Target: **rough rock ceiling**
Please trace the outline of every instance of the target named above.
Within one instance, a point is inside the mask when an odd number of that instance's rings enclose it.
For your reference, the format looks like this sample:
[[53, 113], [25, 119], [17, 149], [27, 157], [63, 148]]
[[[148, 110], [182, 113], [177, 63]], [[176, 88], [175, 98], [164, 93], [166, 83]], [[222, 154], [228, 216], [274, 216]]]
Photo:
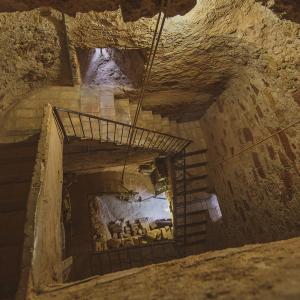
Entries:
[[[144, 105], [146, 109], [151, 109], [182, 121], [200, 117], [205, 111], [226, 88], [228, 82], [233, 78], [238, 78], [246, 70], [254, 77], [259, 73], [270, 81], [276, 81], [276, 86], [284, 85], [287, 89], [293, 92], [299, 88], [299, 61], [300, 45], [299, 36], [300, 28], [299, 24], [281, 19], [259, 1], [251, 0], [198, 0], [196, 7], [184, 16], [176, 16], [167, 20], [153, 69], [150, 86], [145, 98]], [[0, 36], [1, 73], [0, 82], [0, 111], [8, 106], [10, 100], [45, 82], [63, 83], [66, 58], [66, 42], [61, 34], [64, 30], [61, 15], [57, 10], [49, 10], [47, 15], [40, 10], [0, 14], [0, 28], [7, 34]], [[75, 17], [66, 17], [71, 47], [79, 49], [108, 47], [135, 49], [149, 49], [156, 19], [139, 19], [138, 21], [125, 23], [119, 10], [101, 12], [77, 13]], [[0, 6], [4, 10], [4, 3], [12, 8], [13, 3], [32, 3], [27, 9], [37, 6], [44, 1], [27, 1], [1, 1]], [[94, 1], [89, 3], [103, 3], [107, 1]], [[74, 8], [82, 2], [74, 2]], [[64, 5], [72, 1], [63, 1]], [[61, 1], [52, 1], [53, 4]]]
[[[152, 17], [159, 12], [160, 2], [159, 0], [90, 0], [67, 0], [63, 1], [59, 0], [2, 0], [0, 4], [0, 11], [5, 12], [22, 11], [29, 10], [46, 6], [56, 9], [72, 16], [75, 16], [77, 12], [86, 12], [95, 11], [100, 12], [117, 10], [120, 6], [125, 21], [134, 21], [142, 17]], [[169, 6], [167, 14], [169, 17], [177, 15], [183, 15], [192, 9], [196, 5], [196, 0], [172, 0], [172, 4]]]
[[300, 23], [300, 4], [299, 0], [259, 0], [266, 6], [271, 9], [282, 17], [290, 20], [296, 22]]
[[[256, 72], [275, 78], [280, 77], [290, 88], [294, 88], [298, 81], [290, 81], [288, 77], [297, 77], [295, 61], [300, 46], [297, 37], [299, 30], [299, 25], [280, 19], [264, 6], [254, 0], [239, 1], [233, 0], [212, 1], [208, 0], [199, 0], [195, 8], [184, 16], [177, 16], [167, 20], [162, 37], [161, 42], [153, 68], [150, 85], [145, 98], [144, 107], [182, 121], [194, 118], [199, 118], [215, 100], [226, 88], [227, 82], [234, 77], [239, 77], [247, 68], [254, 77]], [[99, 47], [99, 45], [113, 45], [117, 47], [148, 48], [155, 20], [140, 20], [134, 23], [124, 24], [114, 12], [109, 14], [80, 14], [71, 24], [73, 40], [80, 47]]]

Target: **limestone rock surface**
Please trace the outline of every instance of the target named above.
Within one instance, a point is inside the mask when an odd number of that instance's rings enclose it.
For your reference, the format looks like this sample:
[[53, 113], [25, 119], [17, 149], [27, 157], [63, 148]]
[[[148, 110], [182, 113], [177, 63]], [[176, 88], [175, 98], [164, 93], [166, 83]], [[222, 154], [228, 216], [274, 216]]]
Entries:
[[300, 275], [299, 238], [289, 240], [258, 245], [249, 245], [239, 248], [233, 248], [210, 252], [195, 256], [190, 256], [183, 259], [179, 259], [164, 263], [129, 270], [92, 278], [87, 282], [78, 282], [73, 285], [38, 295], [37, 299], [45, 300], [57, 298], [65, 300], [79, 298], [91, 300], [95, 299], [133, 299], [197, 299], [201, 300], [212, 299], [230, 300], [237, 299], [258, 300], [262, 299], [279, 300], [298, 299], [300, 295], [300, 289], [299, 285]]
[[[43, 7], [51, 7], [73, 16], [75, 16], [77, 12], [102, 11], [110, 10], [111, 11], [116, 10], [121, 7], [123, 16], [126, 21], [133, 21], [143, 17], [151, 17], [158, 13], [160, 9], [160, 1], [150, 0], [129, 1], [129, 0], [71, 0], [64, 1], [56, 0], [5, 0], [0, 2], [0, 11], [4, 12], [23, 11]], [[167, 15], [169, 16], [173, 16], [178, 14], [183, 15], [194, 7], [196, 3], [196, 0], [172, 0], [171, 4], [168, 6]]]
[[[152, 71], [149, 87], [146, 93], [144, 107], [181, 121], [199, 118], [229, 85], [231, 80], [241, 77], [245, 72], [265, 77], [275, 89], [280, 88], [290, 95], [298, 90], [300, 86], [299, 76], [300, 24], [282, 18], [260, 2], [253, 0], [238, 1], [234, 0], [202, 0], [197, 2], [197, 6], [185, 15], [167, 19]], [[54, 10], [46, 12], [40, 9], [22, 13], [0, 14], [0, 27], [7, 32], [1, 39], [0, 52], [3, 58], [0, 91], [2, 111], [8, 107], [8, 102], [16, 101], [17, 95], [22, 95], [39, 84], [67, 81], [68, 68], [66, 43], [62, 34], [64, 27], [60, 13]], [[124, 22], [121, 10], [99, 12], [77, 13], [75, 17], [66, 17], [70, 49], [102, 48], [137, 49], [149, 50], [156, 20], [142, 18], [135, 22]], [[22, 45], [34, 40], [25, 50]], [[141, 82], [141, 78], [136, 78], [136, 82]], [[133, 101], [136, 93], [130, 96]]]

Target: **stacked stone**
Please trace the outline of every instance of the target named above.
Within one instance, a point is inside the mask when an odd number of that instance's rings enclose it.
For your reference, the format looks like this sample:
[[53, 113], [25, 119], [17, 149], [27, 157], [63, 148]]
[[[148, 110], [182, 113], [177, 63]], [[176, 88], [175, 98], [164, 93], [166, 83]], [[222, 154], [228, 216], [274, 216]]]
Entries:
[[113, 238], [107, 241], [107, 248], [112, 249], [128, 247], [144, 245], [160, 240], [171, 240], [173, 237], [173, 231], [171, 221], [165, 219], [165, 222], [161, 222], [158, 220], [153, 222], [149, 222], [148, 219], [144, 218], [133, 221], [128, 221], [125, 223], [121, 221], [117, 221], [108, 225], [108, 227], [112, 237]]

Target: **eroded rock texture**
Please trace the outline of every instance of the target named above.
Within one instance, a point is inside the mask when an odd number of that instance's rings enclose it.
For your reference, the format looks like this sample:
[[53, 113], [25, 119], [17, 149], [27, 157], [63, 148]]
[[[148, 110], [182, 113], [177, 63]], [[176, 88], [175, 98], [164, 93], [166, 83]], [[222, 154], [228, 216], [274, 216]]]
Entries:
[[[217, 229], [213, 246], [219, 241], [221, 245], [275, 239], [298, 234], [300, 229], [297, 214], [299, 210], [299, 159], [300, 155], [299, 134], [299, 121], [300, 61], [300, 26], [296, 21], [297, 3], [292, 1], [218, 0], [199, 0], [196, 7], [185, 15], [167, 19], [143, 107], [179, 121], [184, 121], [202, 118], [202, 126], [208, 147], [211, 185], [217, 192], [224, 217], [224, 224]], [[1, 110], [5, 111], [23, 95], [36, 86], [71, 81], [62, 17], [61, 13], [53, 9], [37, 9], [32, 11], [0, 14], [1, 31], [6, 33], [0, 36], [1, 71], [0, 86]], [[135, 49], [149, 50], [156, 19], [143, 19], [125, 23], [120, 10], [101, 12], [78, 13], [73, 17], [65, 16], [71, 52], [74, 56], [76, 49], [104, 48]], [[141, 71], [131, 75], [133, 81], [140, 82], [140, 77]], [[125, 71], [124, 59], [120, 55], [119, 62]], [[136, 101], [136, 92], [129, 95], [132, 101]]]
[[[145, 107], [182, 121], [201, 117], [206, 110], [226, 88], [230, 79], [239, 77], [246, 69], [251, 73], [259, 72], [274, 82], [274, 86], [283, 87], [291, 94], [299, 87], [299, 24], [279, 18], [269, 9], [253, 0], [242, 1], [232, 0], [213, 1], [203, 0], [198, 2], [196, 7], [183, 17], [177, 16], [167, 20], [153, 69], [150, 85], [144, 103]], [[26, 77], [30, 76], [37, 85], [46, 81], [59, 82], [65, 77], [65, 81], [71, 81], [68, 76], [64, 76], [59, 72], [70, 73], [66, 58], [61, 57], [66, 51], [64, 29], [61, 14], [56, 11], [43, 9], [15, 14], [0, 14], [0, 26], [9, 33], [3, 37], [0, 50], [7, 59], [3, 62], [3, 72], [1, 88], [1, 95], [6, 98], [26, 92], [30, 87]], [[77, 13], [76, 18], [66, 17], [66, 22], [69, 34], [70, 46], [74, 50], [80, 48], [98, 48], [105, 47], [149, 49], [155, 24], [155, 19], [141, 19], [136, 22], [125, 23], [119, 10], [100, 13]], [[25, 49], [23, 45], [32, 40], [33, 35], [35, 42]], [[13, 92], [8, 86], [14, 87], [17, 91]], [[136, 82], [141, 82], [140, 78], [136, 78]], [[33, 74], [27, 75], [30, 69]], [[2, 99], [2, 105], [6, 105]]]
[[[133, 1], [121, 0], [91, 0], [87, 1], [83, 0], [69, 0], [65, 1], [55, 0], [25, 0], [19, 1], [5, 0], [1, 2], [0, 11], [6, 12], [23, 11], [43, 7], [51, 7], [67, 14], [75, 16], [77, 12], [104, 11], [110, 11], [117, 10], [120, 6], [125, 21], [134, 21], [142, 17], [152, 17], [159, 12], [161, 5], [161, 1], [149, 0], [137, 0]], [[164, 3], [167, 8], [166, 13], [170, 17], [178, 14], [182, 15], [186, 13], [194, 7], [196, 3], [196, 0], [173, 0], [167, 7], [167, 1]]]
[[63, 33], [62, 18], [60, 12], [52, 11], [50, 15], [43, 16], [42, 12], [36, 11], [28, 12], [9, 14], [0, 14], [0, 28], [1, 32], [0, 41], [0, 53], [2, 58], [0, 64], [1, 75], [0, 78], [0, 111], [7, 109], [11, 103], [15, 103], [22, 96], [38, 86], [52, 82], [64, 85], [68, 84], [69, 80], [69, 72], [66, 51], [66, 40]]
[[285, 18], [299, 23], [300, 21], [300, 6], [299, 1], [295, 0], [260, 0], [263, 4], [270, 8], [276, 13]]
[[299, 283], [300, 278], [299, 249], [300, 243], [298, 238], [290, 240], [259, 245], [251, 245], [240, 248], [235, 248], [216, 251], [159, 264], [106, 275], [92, 278], [89, 282], [79, 282], [68, 287], [60, 286], [56, 290], [40, 294], [37, 299], [45, 300], [58, 298], [66, 300], [77, 298], [81, 298], [90, 300], [102, 298], [111, 300], [120, 299], [214, 299], [230, 300], [235, 299], [268, 299], [272, 300], [295, 299], [300, 298]]
[[231, 82], [227, 89], [208, 110], [202, 119], [202, 128], [206, 137], [209, 159], [209, 171], [213, 186], [218, 196], [223, 214], [223, 223], [216, 225], [211, 236], [213, 237], [212, 246], [239, 245], [245, 243], [267, 241], [292, 236], [299, 235], [300, 231], [298, 213], [300, 209], [299, 203], [300, 189], [299, 165], [300, 149], [299, 137], [300, 133], [299, 106], [299, 97], [297, 93], [291, 96], [275, 88], [269, 80], [257, 74], [245, 74], [241, 77]]

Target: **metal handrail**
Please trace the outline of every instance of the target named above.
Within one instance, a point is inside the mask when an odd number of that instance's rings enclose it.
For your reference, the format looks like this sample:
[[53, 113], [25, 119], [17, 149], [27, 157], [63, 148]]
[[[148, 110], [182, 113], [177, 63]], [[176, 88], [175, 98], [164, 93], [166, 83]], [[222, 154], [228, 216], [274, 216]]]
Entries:
[[[111, 142], [128, 145], [129, 141], [129, 134], [133, 129], [135, 132], [132, 146], [141, 148], [157, 150], [166, 153], [179, 153], [189, 145], [193, 141], [154, 130], [135, 126], [135, 128], [128, 124], [117, 121], [108, 119], [85, 113], [58, 107], [53, 107], [53, 111], [59, 125], [66, 141], [69, 142], [71, 137], [78, 137], [89, 138], [93, 140], [98, 140], [101, 142]], [[75, 126], [75, 117], [79, 122], [80, 134], [76, 134]], [[89, 128], [87, 133], [87, 128], [84, 129], [83, 122], [83, 117], [88, 119]], [[117, 126], [121, 126], [121, 140], [116, 139], [117, 131]], [[98, 123], [98, 133], [94, 132], [92, 125], [92, 121]], [[104, 122], [106, 129], [104, 134], [102, 134], [101, 129], [103, 132], [103, 124], [101, 127], [101, 122]], [[67, 118], [61, 118], [61, 113], [67, 113]], [[66, 128], [70, 126], [72, 133], [68, 133]], [[110, 135], [109, 127], [110, 127], [114, 130]], [[125, 135], [127, 130], [127, 136]]]

